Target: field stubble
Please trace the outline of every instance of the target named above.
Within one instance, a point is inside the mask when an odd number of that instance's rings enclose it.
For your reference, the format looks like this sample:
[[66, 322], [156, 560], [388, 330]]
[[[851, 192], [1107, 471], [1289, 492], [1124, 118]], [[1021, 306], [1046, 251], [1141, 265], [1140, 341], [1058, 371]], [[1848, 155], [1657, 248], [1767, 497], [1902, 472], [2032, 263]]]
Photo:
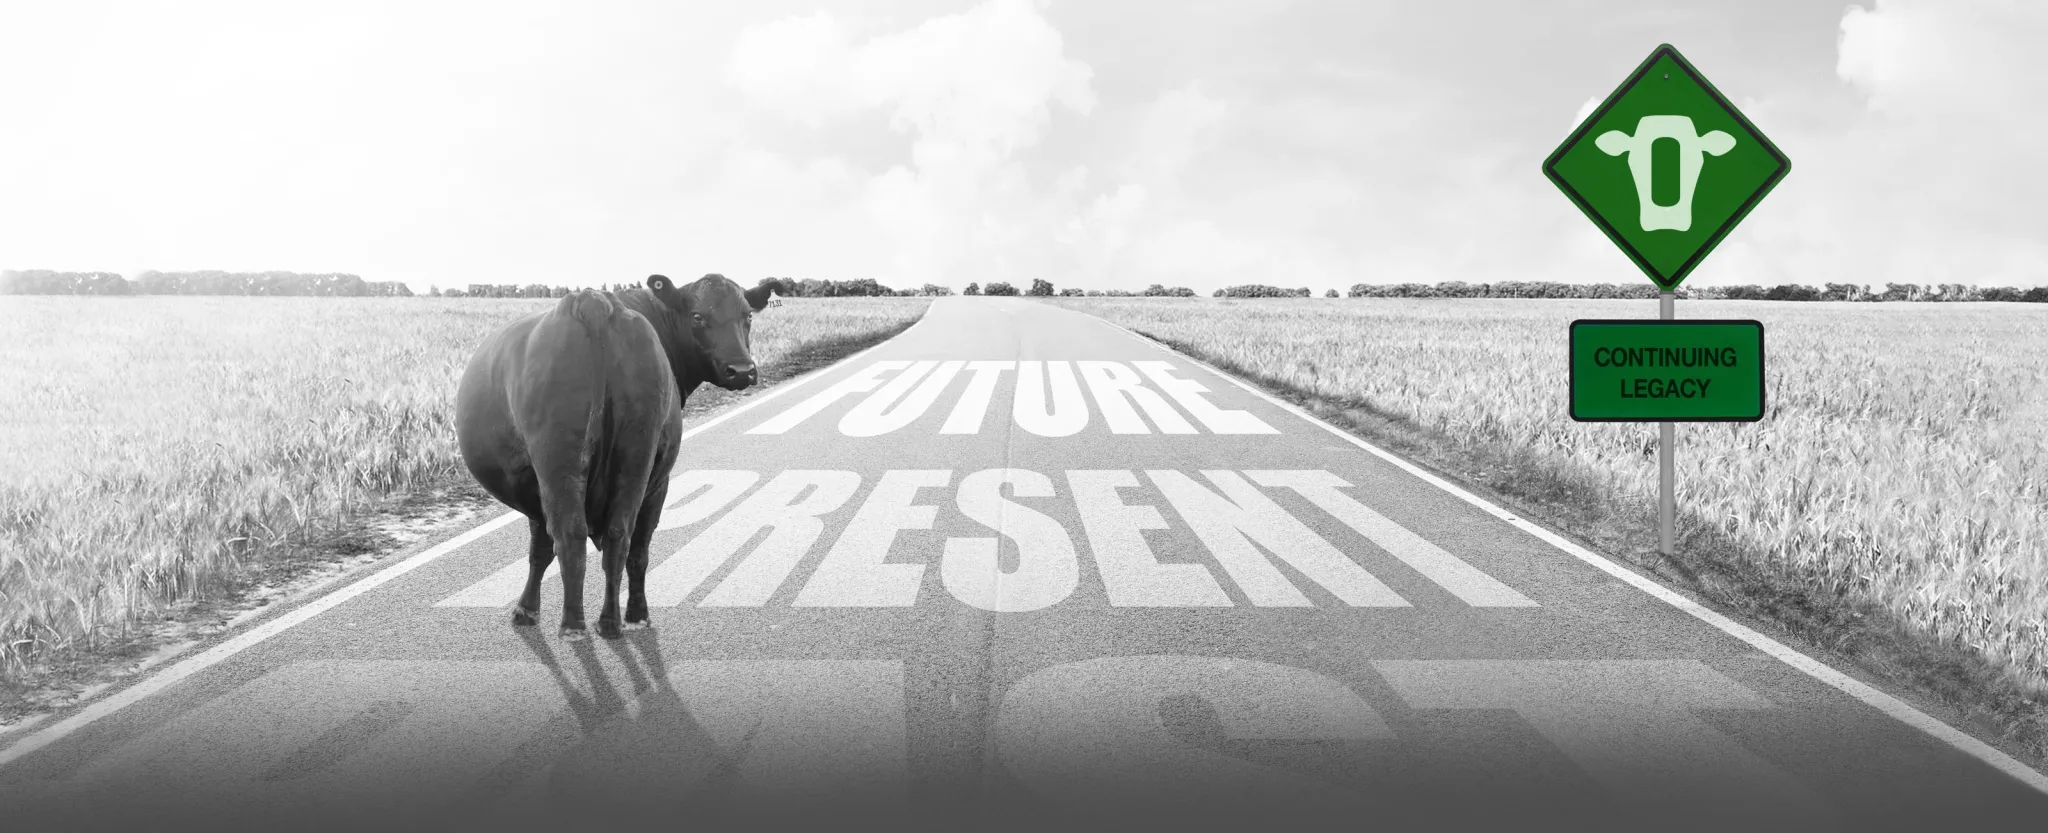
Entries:
[[[1702, 301], [1679, 304], [1680, 318], [1751, 318], [1766, 325], [1767, 416], [1756, 423], [1677, 425], [1676, 492], [1680, 546], [1703, 525], [1734, 539], [1749, 568], [1803, 585], [1821, 597], [1877, 604], [1911, 628], [1977, 654], [2034, 696], [2048, 694], [2048, 499], [2048, 311], [2024, 304], [1880, 304]], [[1594, 488], [1597, 499], [1643, 506], [1653, 519], [1658, 483], [1654, 424], [1577, 423], [1567, 417], [1567, 328], [1575, 318], [1655, 318], [1655, 301], [1344, 299], [1181, 300], [1145, 298], [1060, 301], [1284, 388], [1404, 420], [1465, 445], [1524, 452]]]
[[[219, 596], [308, 545], [346, 539], [361, 517], [397, 499], [446, 491], [476, 491], [454, 445], [453, 400], [457, 380], [478, 343], [498, 327], [553, 306], [553, 299], [111, 298], [0, 296], [0, 316], [13, 323], [0, 348], [0, 576], [0, 681], [16, 689], [40, 659], [125, 638], [139, 623], [185, 603]], [[929, 298], [791, 299], [755, 318], [754, 354], [769, 384], [898, 332], [921, 316]], [[690, 399], [690, 414], [718, 407], [736, 395], [705, 385]]]

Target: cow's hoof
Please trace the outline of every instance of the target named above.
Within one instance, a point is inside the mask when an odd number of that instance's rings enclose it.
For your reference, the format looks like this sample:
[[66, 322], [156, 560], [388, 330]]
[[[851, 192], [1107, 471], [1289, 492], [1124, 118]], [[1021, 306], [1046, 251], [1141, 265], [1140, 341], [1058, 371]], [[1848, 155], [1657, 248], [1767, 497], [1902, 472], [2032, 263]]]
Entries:
[[630, 606], [625, 616], [625, 622], [630, 625], [633, 624], [649, 624], [650, 619], [648, 612], [645, 608], [633, 609]]
[[564, 623], [560, 630], [560, 638], [569, 640], [582, 640], [588, 638], [588, 631], [582, 622], [576, 623]]
[[652, 624], [651, 619], [643, 619], [638, 621], [628, 621], [628, 628], [636, 630], [652, 630]]
[[516, 626], [533, 626], [537, 624], [537, 615], [538, 611], [529, 611], [521, 607], [515, 606], [512, 617], [513, 624]]
[[606, 639], [617, 639], [622, 637], [622, 630], [617, 620], [611, 620], [601, 619], [598, 625], [599, 635]]

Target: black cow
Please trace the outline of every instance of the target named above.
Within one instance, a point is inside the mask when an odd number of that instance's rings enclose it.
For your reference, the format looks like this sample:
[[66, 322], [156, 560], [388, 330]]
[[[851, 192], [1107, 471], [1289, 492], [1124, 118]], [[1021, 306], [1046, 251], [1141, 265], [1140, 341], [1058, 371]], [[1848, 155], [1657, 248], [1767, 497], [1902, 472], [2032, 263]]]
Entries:
[[648, 277], [647, 286], [614, 293], [578, 289], [550, 310], [512, 323], [485, 340], [463, 374], [456, 405], [458, 443], [466, 464], [485, 490], [529, 519], [529, 578], [512, 616], [517, 626], [537, 623], [541, 577], [549, 564], [559, 558], [564, 592], [562, 635], [579, 638], [585, 631], [582, 602], [586, 538], [602, 552], [607, 594], [598, 622], [600, 635], [612, 639], [622, 635], [618, 596], [622, 568], [628, 574], [630, 587], [624, 622], [648, 622], [644, 591], [648, 544], [658, 524], [680, 439], [682, 403], [704, 381], [731, 390], [745, 389], [758, 379], [750, 349], [751, 317], [766, 306], [774, 284], [766, 282], [749, 291], [721, 275], [711, 274], [680, 288], [659, 274]]

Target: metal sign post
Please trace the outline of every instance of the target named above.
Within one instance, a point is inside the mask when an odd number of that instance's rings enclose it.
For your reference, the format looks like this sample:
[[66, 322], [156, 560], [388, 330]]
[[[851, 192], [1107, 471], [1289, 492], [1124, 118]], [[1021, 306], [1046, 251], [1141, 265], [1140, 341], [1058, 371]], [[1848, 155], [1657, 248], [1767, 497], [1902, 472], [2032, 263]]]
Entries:
[[[1659, 422], [1659, 508], [1660, 552], [1667, 557], [1674, 553], [1675, 477], [1675, 423], [1671, 421]], [[1675, 292], [1660, 292], [1660, 320], [1673, 320], [1675, 316]]]

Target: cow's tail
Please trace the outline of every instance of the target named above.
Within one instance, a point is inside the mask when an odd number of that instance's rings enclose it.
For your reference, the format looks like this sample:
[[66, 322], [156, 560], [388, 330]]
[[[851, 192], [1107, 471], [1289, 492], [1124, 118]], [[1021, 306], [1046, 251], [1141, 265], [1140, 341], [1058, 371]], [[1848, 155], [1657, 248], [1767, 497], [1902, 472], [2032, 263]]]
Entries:
[[604, 503], [610, 481], [614, 439], [612, 398], [607, 389], [610, 367], [615, 361], [615, 347], [612, 342], [613, 320], [622, 308], [609, 293], [586, 289], [572, 292], [558, 305], [558, 309], [582, 324], [591, 345], [591, 374], [593, 395], [586, 423], [585, 446], [590, 456], [585, 462], [584, 510], [593, 541], [602, 529], [608, 508]]
[[608, 293], [587, 289], [579, 289], [567, 295], [558, 303], [557, 311], [580, 322], [594, 339], [604, 330], [611, 317], [617, 313], [618, 304]]

